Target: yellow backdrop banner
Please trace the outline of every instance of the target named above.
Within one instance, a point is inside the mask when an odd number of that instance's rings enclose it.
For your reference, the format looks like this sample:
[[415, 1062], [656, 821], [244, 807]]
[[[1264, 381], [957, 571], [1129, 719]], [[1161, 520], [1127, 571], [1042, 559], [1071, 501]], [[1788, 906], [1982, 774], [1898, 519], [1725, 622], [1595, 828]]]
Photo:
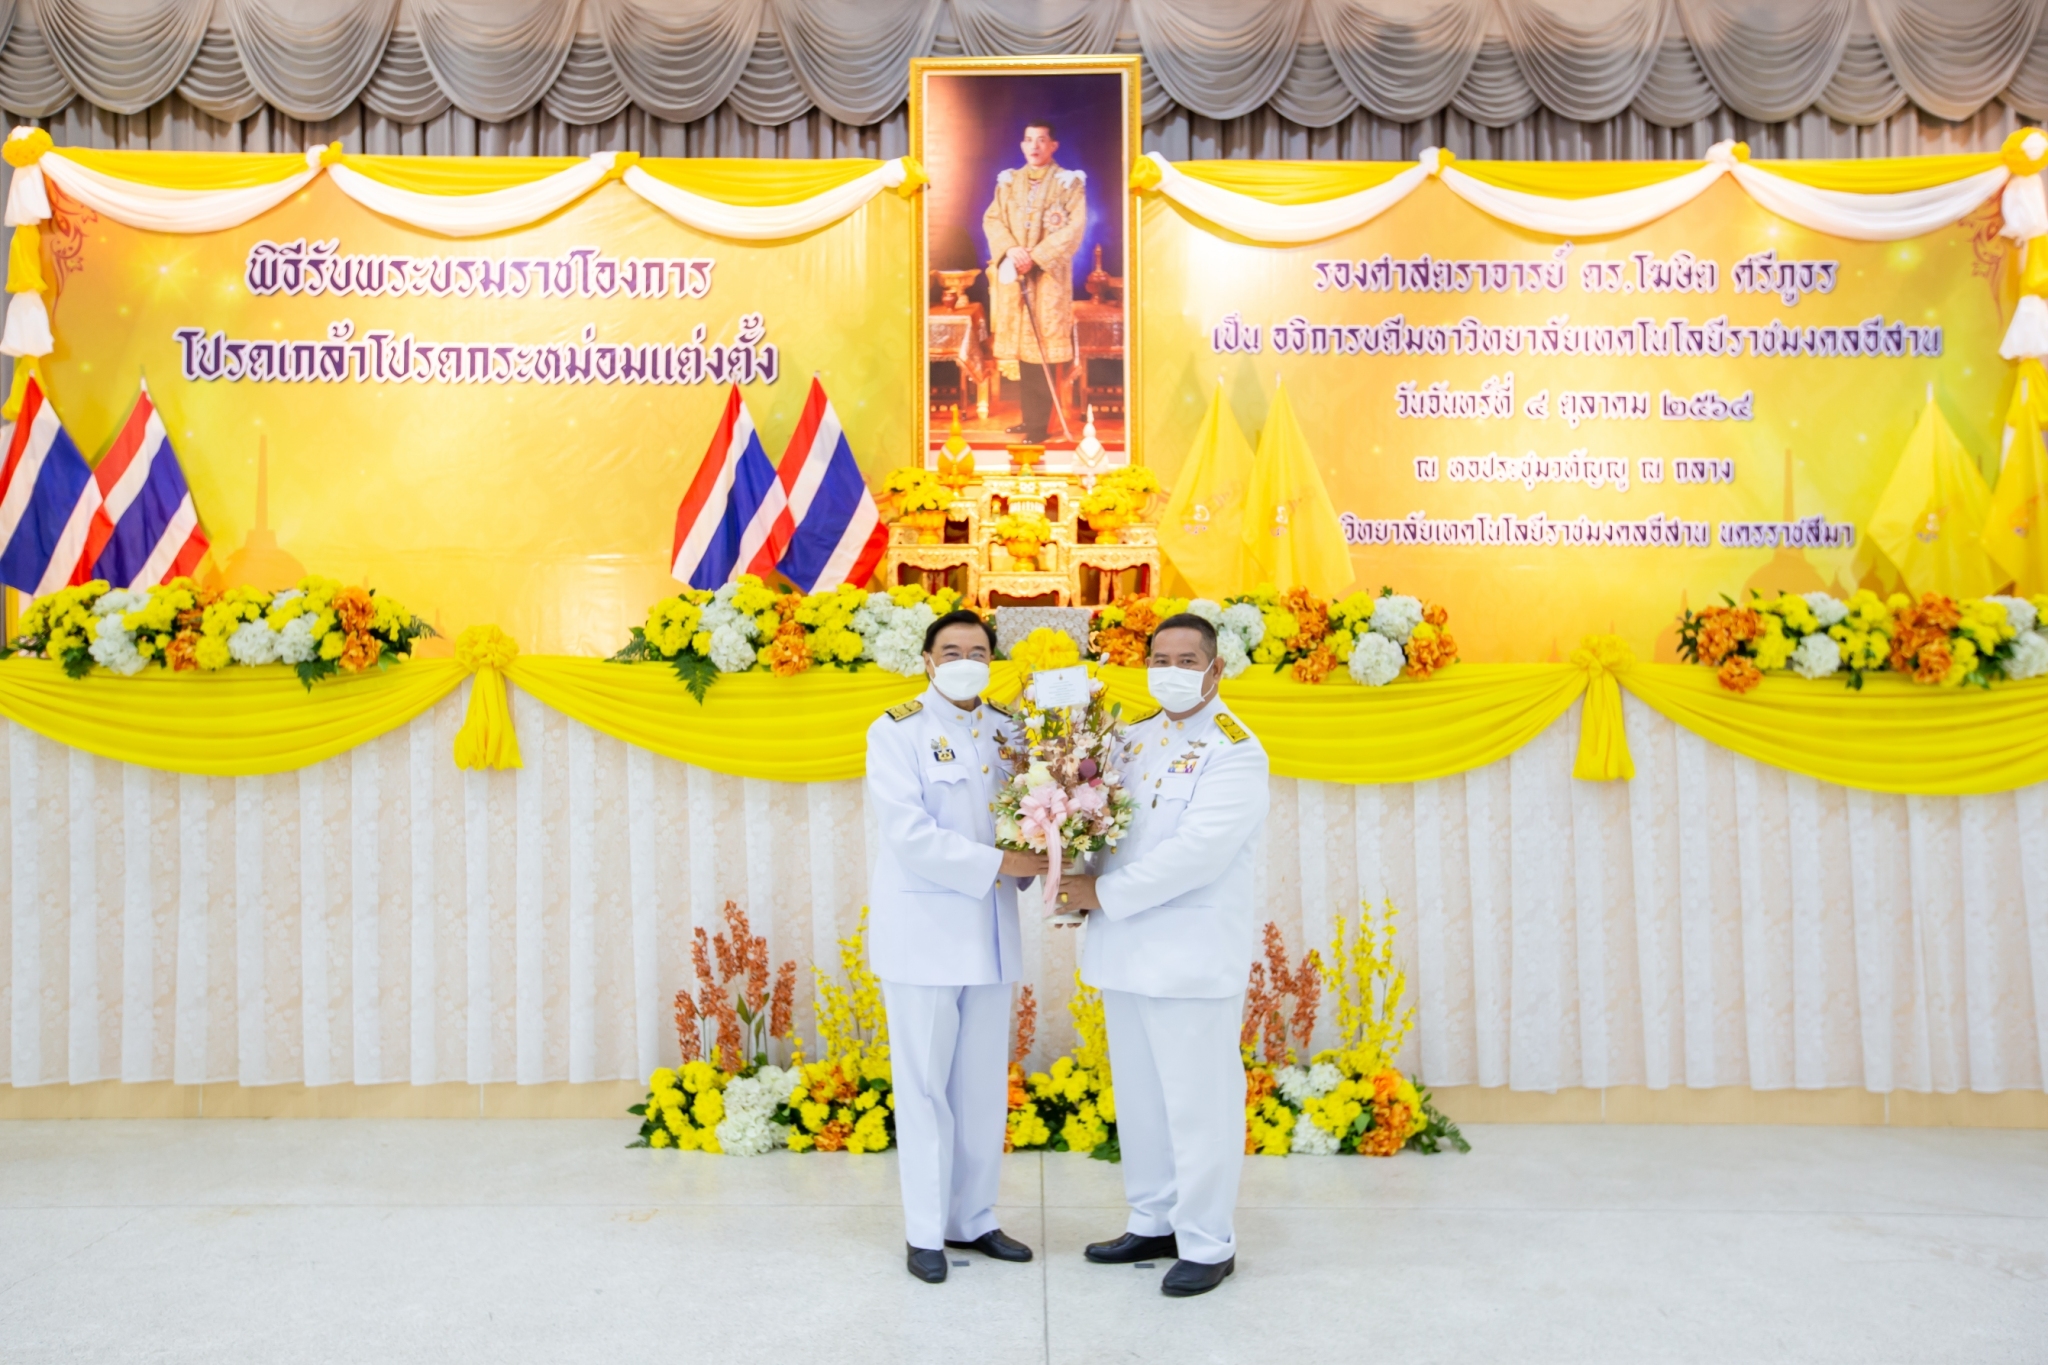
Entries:
[[[450, 239], [379, 216], [322, 177], [240, 228], [183, 235], [125, 227], [68, 200], [52, 185], [53, 217], [41, 234], [54, 293], [55, 350], [40, 366], [53, 405], [90, 462], [103, 455], [146, 380], [215, 548], [207, 575], [282, 588], [307, 571], [363, 582], [406, 603], [451, 638], [467, 625], [494, 620], [537, 653], [608, 654], [623, 645], [651, 602], [676, 590], [668, 560], [677, 509], [717, 427], [730, 381], [740, 383], [770, 461], [780, 459], [816, 373], [871, 481], [903, 462], [915, 443], [910, 203], [884, 193], [834, 224], [789, 241], [730, 241], [688, 228], [614, 181], [531, 226], [477, 238]], [[792, 203], [876, 170], [878, 161], [640, 161], [646, 174], [728, 204]], [[339, 164], [387, 185], [435, 195], [501, 189], [585, 163], [582, 159], [348, 157]], [[232, 186], [303, 172], [304, 158], [90, 153], [80, 163], [154, 183]]]
[[[1829, 236], [1772, 214], [1727, 176], [1682, 207], [1636, 230], [1568, 239], [1512, 226], [1465, 201], [1435, 177], [1365, 225], [1304, 245], [1258, 244], [1216, 227], [1164, 194], [1140, 193], [1141, 278], [1135, 399], [1144, 458], [1169, 488], [1180, 478], [1217, 387], [1254, 443], [1283, 386], [1341, 520], [1357, 591], [1389, 587], [1445, 605], [1464, 660], [1561, 662], [1583, 636], [1614, 632], [1642, 659], [1676, 662], [1678, 613], [1759, 591], [1897, 589], [1901, 579], [1865, 531], [1930, 393], [1989, 481], [1995, 479], [2012, 369], [1997, 356], [2018, 283], [1995, 195], [1955, 224], [1905, 241], [1865, 242]], [[1453, 168], [1492, 187], [1552, 197], [1563, 215], [1579, 197], [1648, 188], [1704, 164], [1453, 162]], [[1299, 163], [1178, 163], [1185, 176], [1274, 205], [1310, 204], [1369, 187], [1380, 171]], [[1878, 164], [1754, 162], [1756, 169], [1828, 189], [1895, 192], [1942, 184], [2001, 164], [1991, 155], [1882, 161]], [[1274, 508], [1246, 509], [1246, 525], [1286, 524]]]

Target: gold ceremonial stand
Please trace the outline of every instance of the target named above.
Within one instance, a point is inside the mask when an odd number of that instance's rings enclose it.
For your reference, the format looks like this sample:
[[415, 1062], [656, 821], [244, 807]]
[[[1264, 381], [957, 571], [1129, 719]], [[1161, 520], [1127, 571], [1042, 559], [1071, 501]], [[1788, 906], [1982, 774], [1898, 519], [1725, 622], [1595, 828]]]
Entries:
[[[1114, 542], [1100, 543], [1078, 514], [1084, 490], [1078, 477], [1062, 473], [1030, 471], [980, 472], [948, 481], [954, 499], [946, 509], [943, 527], [916, 528], [901, 521], [892, 524], [881, 573], [885, 586], [920, 584], [931, 591], [950, 586], [981, 607], [1097, 605], [1158, 592], [1162, 582], [1155, 526], [1143, 523], [1121, 527]], [[1033, 560], [1020, 562], [994, 537], [995, 526], [1009, 513], [1046, 516], [1052, 535]]]

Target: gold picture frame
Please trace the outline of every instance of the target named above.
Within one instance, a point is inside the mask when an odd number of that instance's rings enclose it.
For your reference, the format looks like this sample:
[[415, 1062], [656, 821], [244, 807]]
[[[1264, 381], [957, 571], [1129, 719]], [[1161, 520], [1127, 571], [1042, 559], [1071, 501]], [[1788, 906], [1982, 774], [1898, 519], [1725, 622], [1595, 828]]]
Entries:
[[[968, 302], [956, 284], [967, 261], [954, 261], [945, 282], [935, 281], [934, 216], [959, 256], [963, 226], [960, 207], [974, 196], [986, 203], [994, 186], [963, 175], [954, 183], [946, 183], [960, 167], [989, 160], [987, 137], [1003, 116], [991, 111], [982, 127], [933, 126], [960, 103], [957, 86], [950, 92], [934, 82], [1028, 80], [1034, 85], [989, 92], [976, 102], [977, 112], [998, 107], [1018, 90], [1046, 90], [1046, 78], [1113, 77], [1121, 83], [1114, 100], [1121, 124], [1114, 146], [1121, 152], [1113, 176], [1089, 167], [1087, 184], [1103, 186], [1091, 206], [1091, 228], [1078, 261], [1096, 266], [1090, 249], [1099, 254], [1112, 238], [1120, 274], [1112, 277], [1098, 266], [1087, 272], [1089, 299], [1085, 323], [1098, 335], [1109, 325], [1102, 296], [1114, 290], [1121, 373], [1114, 403], [1121, 423], [1105, 446], [1136, 464], [1143, 462], [1136, 379], [1140, 371], [1139, 314], [1135, 297], [1139, 268], [1138, 217], [1128, 178], [1142, 150], [1141, 57], [1132, 55], [977, 58], [916, 58], [910, 62], [908, 129], [910, 151], [934, 182], [914, 201], [914, 286], [918, 291], [911, 313], [919, 411], [916, 462], [929, 468], [946, 437], [949, 418], [935, 420], [931, 337], [935, 312], [931, 296], [939, 289], [956, 304]], [[1079, 324], [1075, 328], [1078, 385], [1069, 370], [1058, 385], [1085, 398], [1103, 355], [1092, 356]], [[987, 399], [979, 399], [975, 410], [984, 428], [969, 438], [979, 453], [1000, 443], [988, 428]], [[967, 349], [955, 363], [962, 400], [969, 388]], [[1089, 108], [1106, 106], [1099, 80], [1085, 88]], [[1057, 98], [1031, 106], [1057, 122], [1062, 114]], [[1097, 233], [1092, 225], [1099, 212], [1107, 222], [1113, 204], [1115, 234]], [[958, 156], [959, 140], [978, 139], [974, 156]], [[1089, 140], [1097, 159], [1106, 140], [1098, 131]], [[1082, 435], [1082, 414], [1067, 423], [1073, 437]], [[1009, 161], [1018, 160], [1015, 146], [1008, 148]], [[973, 320], [965, 323], [969, 347]], [[1000, 392], [1000, 377], [989, 385]]]

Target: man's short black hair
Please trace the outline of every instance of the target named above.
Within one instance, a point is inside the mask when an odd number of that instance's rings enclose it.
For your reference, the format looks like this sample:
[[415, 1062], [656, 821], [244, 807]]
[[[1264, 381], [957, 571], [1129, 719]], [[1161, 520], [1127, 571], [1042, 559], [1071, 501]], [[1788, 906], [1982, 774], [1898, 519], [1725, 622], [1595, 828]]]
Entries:
[[1158, 635], [1172, 629], [1188, 629], [1196, 631], [1203, 641], [1208, 657], [1213, 661], [1218, 655], [1217, 633], [1213, 624], [1202, 616], [1184, 612], [1169, 617], [1160, 623], [1147, 639], [1147, 654], [1149, 658], [1152, 643]]
[[1030, 129], [1036, 127], [1044, 129], [1049, 140], [1057, 140], [1056, 132], [1052, 123], [1043, 119], [1033, 119], [1026, 122], [1023, 126], [1023, 135], [1028, 135]]
[[947, 628], [958, 625], [975, 625], [985, 633], [991, 655], [995, 654], [997, 647], [995, 630], [983, 617], [973, 610], [963, 607], [950, 612], [934, 621], [927, 631], [923, 646], [923, 652], [928, 654], [933, 651], [939, 634]]

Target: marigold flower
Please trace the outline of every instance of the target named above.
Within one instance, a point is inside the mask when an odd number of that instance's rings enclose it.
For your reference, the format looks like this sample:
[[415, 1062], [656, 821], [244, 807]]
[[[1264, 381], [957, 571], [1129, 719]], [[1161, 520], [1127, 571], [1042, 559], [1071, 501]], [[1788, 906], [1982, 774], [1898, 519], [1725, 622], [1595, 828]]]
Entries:
[[347, 637], [338, 662], [343, 669], [352, 672], [360, 672], [374, 665], [380, 656], [383, 643], [374, 636], [366, 633], [351, 633]]
[[1735, 693], [1745, 693], [1756, 687], [1762, 680], [1762, 672], [1751, 660], [1738, 656], [1726, 658], [1717, 672], [1717, 679], [1721, 686]]

